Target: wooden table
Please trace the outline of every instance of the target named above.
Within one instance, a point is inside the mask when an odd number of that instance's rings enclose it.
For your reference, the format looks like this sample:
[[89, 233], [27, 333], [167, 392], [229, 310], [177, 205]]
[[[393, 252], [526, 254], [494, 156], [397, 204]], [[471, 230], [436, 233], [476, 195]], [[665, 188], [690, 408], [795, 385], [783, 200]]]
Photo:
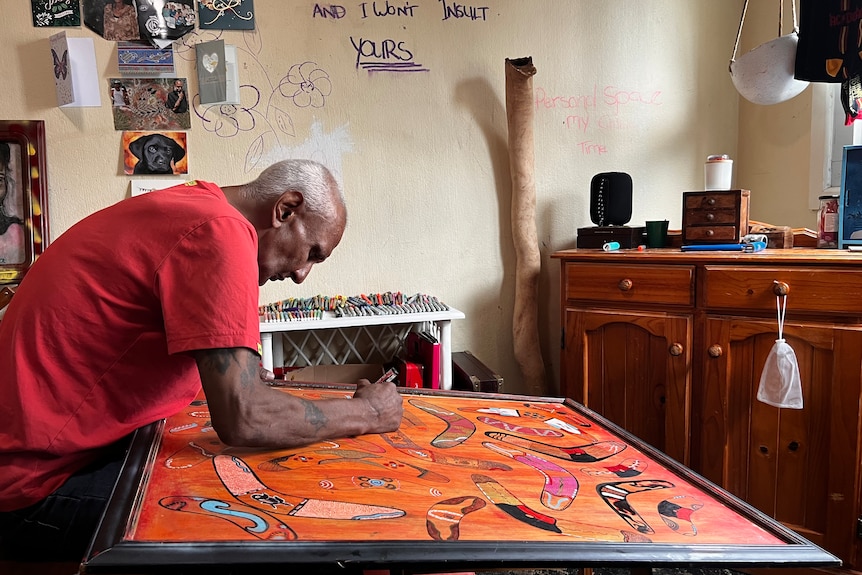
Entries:
[[[394, 572], [458, 571], [483, 568], [638, 566], [758, 567], [838, 565], [838, 559], [593, 412], [570, 400], [511, 395], [404, 389], [404, 421], [397, 432], [318, 443], [299, 449], [269, 451], [226, 448], [211, 429], [206, 404], [202, 397], [182, 413], [137, 431], [116, 490], [81, 571], [87, 573], [255, 572], [352, 573], [365, 569], [390, 569]], [[309, 399], [352, 395], [353, 386], [299, 385], [282, 390]]]

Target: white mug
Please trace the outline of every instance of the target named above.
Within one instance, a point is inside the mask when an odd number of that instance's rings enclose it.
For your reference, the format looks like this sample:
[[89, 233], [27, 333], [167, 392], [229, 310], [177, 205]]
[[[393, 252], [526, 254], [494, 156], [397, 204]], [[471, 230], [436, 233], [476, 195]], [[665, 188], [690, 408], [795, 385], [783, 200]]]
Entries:
[[732, 176], [733, 160], [726, 155], [710, 155], [704, 165], [704, 188], [706, 191], [715, 190], [730, 190], [732, 183]]

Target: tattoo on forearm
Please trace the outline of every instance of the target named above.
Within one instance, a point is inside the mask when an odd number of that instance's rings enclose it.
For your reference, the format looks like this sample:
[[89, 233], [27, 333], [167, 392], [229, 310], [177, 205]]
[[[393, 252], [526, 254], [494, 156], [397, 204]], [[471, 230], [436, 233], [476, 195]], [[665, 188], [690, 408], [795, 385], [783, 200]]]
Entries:
[[[204, 352], [203, 359], [203, 367], [209, 370], [217, 372], [221, 376], [226, 375], [232, 364], [240, 368], [244, 365], [239, 356], [245, 350], [229, 349], [213, 349]], [[255, 385], [259, 381], [260, 377], [258, 367], [252, 362], [248, 362], [246, 369], [240, 373], [240, 384], [244, 387]]]
[[319, 409], [315, 403], [309, 400], [302, 399], [305, 409], [305, 420], [317, 430], [324, 428], [327, 424], [327, 420], [323, 412]]
[[242, 387], [247, 388], [260, 383], [260, 373], [258, 368], [255, 364], [250, 362], [245, 371], [241, 374], [240, 383]]
[[204, 360], [204, 366], [209, 369], [217, 371], [221, 375], [225, 375], [231, 363], [239, 363], [236, 355], [236, 351], [232, 349], [214, 349], [205, 351]]

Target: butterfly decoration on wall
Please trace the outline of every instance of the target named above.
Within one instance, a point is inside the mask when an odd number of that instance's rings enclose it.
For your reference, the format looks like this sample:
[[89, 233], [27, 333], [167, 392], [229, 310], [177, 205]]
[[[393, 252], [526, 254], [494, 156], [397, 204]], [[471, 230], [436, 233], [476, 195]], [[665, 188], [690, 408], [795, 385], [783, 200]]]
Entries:
[[63, 53], [62, 58], [59, 58], [54, 48], [51, 49], [53, 58], [55, 79], [61, 79], [65, 80], [68, 74], [68, 50], [64, 50]]

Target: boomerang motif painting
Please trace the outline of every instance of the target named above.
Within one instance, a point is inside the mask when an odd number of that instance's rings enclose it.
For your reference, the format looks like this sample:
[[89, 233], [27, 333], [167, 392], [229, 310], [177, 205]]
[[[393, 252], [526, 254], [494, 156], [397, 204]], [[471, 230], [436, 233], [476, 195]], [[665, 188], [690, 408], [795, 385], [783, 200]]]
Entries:
[[[522, 401], [440, 397], [405, 398], [404, 407], [422, 426], [410, 426], [393, 433], [367, 436], [277, 452], [241, 451], [219, 444], [197, 404], [167, 421], [132, 537], [136, 541], [182, 541], [193, 535], [196, 541], [227, 541], [276, 533], [278, 540], [329, 541], [340, 536], [355, 539], [358, 527], [338, 528], [343, 522], [362, 523], [362, 531], [377, 538], [418, 541], [436, 539], [500, 540], [501, 536], [520, 540], [589, 539], [600, 541], [623, 541], [623, 530], [634, 529], [657, 542], [725, 542], [729, 536], [751, 543], [772, 544], [778, 540], [654, 461], [636, 480], [608, 481], [607, 469], [633, 459], [646, 462], [649, 458], [595, 423], [589, 423], [565, 405], [549, 405], [540, 410]], [[685, 523], [673, 516], [669, 502], [683, 499], [700, 502], [688, 507]], [[306, 394], [305, 390], [285, 389], [284, 393]]]
[[[785, 529], [756, 520], [728, 495], [589, 410], [569, 400], [404, 389], [404, 422], [397, 432], [326, 441], [294, 449], [271, 451], [230, 448], [220, 442], [210, 424], [203, 395], [183, 412], [165, 421], [154, 434], [149, 459], [141, 474], [143, 480], [122, 530], [124, 544], [146, 543], [179, 544], [272, 545], [278, 554], [313, 543], [358, 545], [390, 541], [433, 546], [461, 542], [499, 547], [507, 541], [559, 544], [561, 550], [575, 544], [609, 545], [608, 550], [636, 543], [671, 549], [708, 545], [777, 549], [792, 546]], [[298, 385], [280, 391], [308, 398], [345, 397], [345, 386]]]

